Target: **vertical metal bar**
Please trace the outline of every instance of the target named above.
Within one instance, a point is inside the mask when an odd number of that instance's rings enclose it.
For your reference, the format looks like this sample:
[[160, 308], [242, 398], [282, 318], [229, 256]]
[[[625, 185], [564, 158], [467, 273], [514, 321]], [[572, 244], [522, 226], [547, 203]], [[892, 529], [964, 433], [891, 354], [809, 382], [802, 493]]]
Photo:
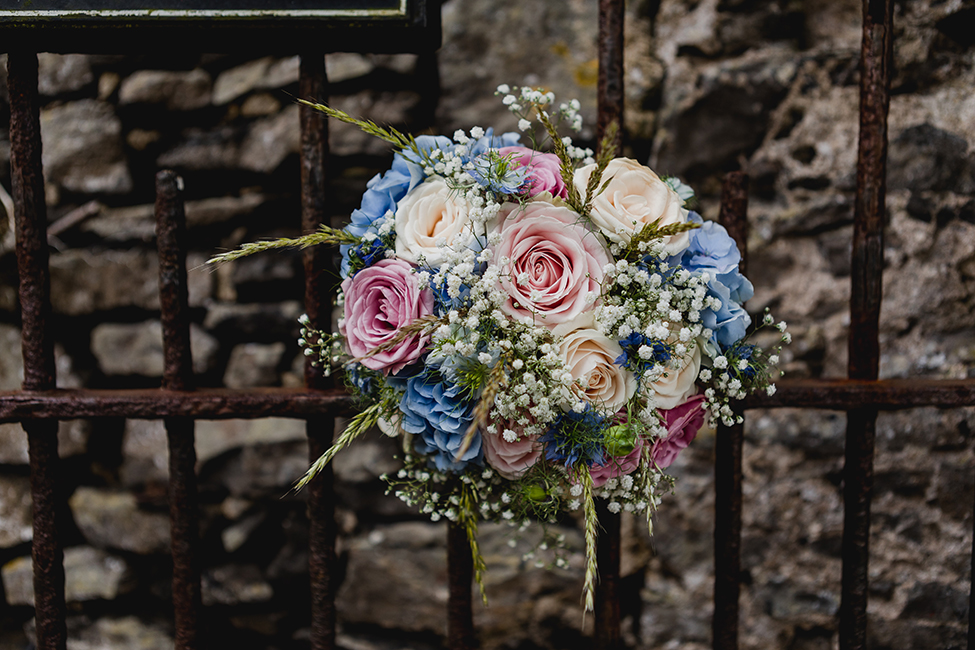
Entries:
[[[624, 23], [625, 3], [621, 0], [600, 0], [599, 7], [597, 117], [597, 136], [600, 144], [610, 125], [616, 123], [619, 129], [611, 146], [615, 151], [614, 155], [618, 156], [622, 154], [624, 66]], [[602, 529], [597, 539], [597, 549], [598, 581], [594, 596], [594, 650], [614, 650], [621, 647], [620, 612], [618, 588], [620, 576], [620, 516], [609, 512], [601, 503], [597, 502], [598, 518]]]
[[[169, 502], [170, 506], [173, 604], [176, 635], [175, 644], [176, 650], [192, 650], [201, 647], [199, 617], [201, 606], [201, 586], [198, 551], [199, 543], [199, 526], [194, 421], [188, 418], [165, 418], [169, 450]], [[181, 195], [181, 180], [173, 171], [160, 171], [156, 177], [156, 230], [159, 259], [159, 283], [164, 351], [163, 390], [191, 390], [192, 378], [186, 260], [186, 240], [184, 207]]]
[[621, 519], [619, 515], [610, 513], [604, 500], [596, 501], [597, 516], [601, 527], [597, 541], [597, 562], [599, 579], [594, 596], [594, 638], [593, 647], [598, 650], [615, 650], [622, 647], [620, 623], [621, 615], [619, 599], [620, 566], [621, 552]]
[[[857, 188], [852, 259], [848, 375], [851, 379], [874, 380], [878, 378], [879, 358], [878, 328], [882, 294], [883, 234], [885, 215], [887, 124], [890, 73], [892, 57], [892, 28], [893, 0], [863, 0], [863, 32], [861, 58], [860, 121], [857, 172]], [[842, 588], [839, 622], [839, 643], [842, 650], [860, 649], [866, 646], [870, 505], [872, 483], [876, 409], [859, 409], [848, 412], [844, 472], [844, 516]]]
[[447, 547], [449, 600], [448, 605], [448, 630], [447, 649], [452, 650], [472, 650], [478, 646], [473, 622], [472, 603], [473, 556], [465, 527], [462, 523], [451, 521], [448, 524]]
[[[712, 622], [712, 642], [714, 650], [736, 650], [738, 646], [742, 496], [742, 467], [743, 425], [725, 426], [721, 424], [718, 428], [715, 446], [715, 518], [714, 531], [715, 561], [714, 610]], [[741, 172], [733, 172], [726, 175], [723, 186], [719, 221], [735, 241], [742, 255], [739, 268], [743, 274], [747, 268], [747, 224], [748, 176]]]
[[597, 137], [600, 142], [608, 126], [615, 121], [619, 125], [619, 131], [614, 145], [619, 153], [622, 141], [624, 110], [624, 19], [625, 3], [621, 0], [599, 0], [599, 27], [598, 42]]
[[[311, 646], [313, 650], [330, 650], [335, 647], [335, 626], [336, 620], [333, 580], [336, 532], [334, 497], [334, 475], [330, 465], [325, 467], [308, 486], [308, 511], [310, 530], [309, 566], [311, 597]], [[306, 106], [300, 106], [301, 137], [300, 168], [301, 177], [302, 231], [306, 233], [317, 230], [326, 220], [326, 170], [328, 155], [328, 124], [323, 114]], [[314, 329], [328, 332], [331, 328], [331, 297], [335, 288], [327, 281], [325, 272], [331, 252], [323, 247], [313, 247], [303, 253], [305, 277], [305, 310]], [[324, 53], [305, 53], [300, 58], [299, 91], [302, 98], [324, 103], [327, 99], [327, 81]], [[314, 461], [332, 445], [335, 422], [334, 416], [324, 414], [306, 421], [310, 460]], [[307, 359], [305, 367], [306, 386], [311, 389], [329, 388], [331, 383], [319, 367], [312, 367], [312, 359]]]
[[[8, 88], [10, 107], [11, 178], [15, 211], [16, 244], [22, 324], [22, 348], [24, 368], [23, 390], [46, 390], [56, 388], [56, 377], [53, 340], [49, 320], [51, 312], [49, 262], [46, 231], [47, 221], [41, 151], [38, 91], [38, 64], [36, 54], [10, 52], [8, 56]], [[66, 640], [63, 554], [58, 535], [57, 508], [58, 446], [57, 437], [58, 421], [38, 420], [23, 423], [28, 440], [33, 517], [32, 553], [37, 644], [40, 650], [65, 650]]]

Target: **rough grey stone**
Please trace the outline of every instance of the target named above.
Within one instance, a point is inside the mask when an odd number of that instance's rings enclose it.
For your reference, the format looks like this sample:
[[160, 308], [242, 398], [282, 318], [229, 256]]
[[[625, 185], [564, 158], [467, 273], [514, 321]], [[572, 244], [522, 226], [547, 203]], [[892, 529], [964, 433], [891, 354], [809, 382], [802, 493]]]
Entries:
[[[231, 449], [277, 443], [302, 442], [306, 441], [305, 424], [303, 420], [287, 418], [269, 418], [256, 420], [210, 420], [197, 422], [197, 459], [201, 464]], [[301, 474], [293, 474], [291, 481], [299, 478]], [[307, 465], [307, 460], [302, 460], [303, 465]], [[305, 467], [299, 471], [303, 475]]]
[[252, 125], [240, 148], [238, 163], [241, 168], [252, 171], [266, 173], [273, 172], [287, 156], [298, 153], [300, 142], [300, 133], [298, 118], [298, 106], [289, 106], [276, 116], [259, 120]]
[[[104, 373], [110, 375], [140, 375], [150, 377], [161, 377], [164, 369], [162, 322], [153, 320], [140, 323], [102, 323], [92, 330], [92, 351]], [[194, 372], [202, 375], [213, 365], [219, 345], [217, 341], [195, 324], [190, 325], [190, 340]]]
[[119, 470], [120, 478], [125, 486], [141, 486], [150, 483], [165, 484], [168, 480], [168, 446], [164, 422], [160, 420], [138, 420], [128, 419], [124, 425], [122, 449], [123, 462]]
[[14, 477], [0, 476], [0, 522], [0, 548], [7, 548], [32, 540], [32, 524], [30, 487], [28, 479], [21, 477]]
[[[69, 604], [94, 600], [113, 600], [132, 586], [133, 576], [127, 563], [124, 559], [88, 546], [81, 546], [64, 549], [65, 591], [65, 599]], [[11, 561], [2, 567], [3, 581], [8, 605], [34, 605], [34, 600], [32, 560], [28, 555]]]
[[61, 55], [43, 52], [38, 54], [38, 92], [42, 95], [50, 97], [61, 94], [66, 94], [75, 92], [94, 82], [94, 76], [87, 56], [80, 54], [67, 54]]
[[282, 341], [269, 344], [249, 343], [237, 345], [232, 350], [224, 377], [224, 385], [230, 388], [239, 388], [259, 386], [271, 386], [279, 383], [279, 369], [286, 346]]
[[212, 102], [217, 105], [225, 104], [261, 86], [273, 61], [272, 57], [266, 57], [255, 61], [251, 61], [223, 72], [218, 76], [214, 84]]
[[889, 148], [888, 183], [891, 188], [906, 188], [914, 192], [929, 190], [946, 191], [958, 189], [960, 184], [972, 187], [971, 177], [972, 171], [967, 155], [969, 144], [964, 137], [938, 128], [926, 123], [906, 129], [893, 139]]
[[235, 605], [264, 602], [270, 600], [273, 596], [273, 590], [271, 586], [263, 577], [259, 567], [252, 565], [242, 565], [237, 564], [215, 567], [207, 570], [202, 577], [202, 601], [205, 606], [220, 605]]
[[[56, 313], [74, 316], [132, 306], [150, 310], [159, 310], [158, 283], [158, 258], [156, 253], [137, 249], [122, 250], [72, 249], [51, 256], [51, 301]], [[194, 253], [187, 257], [189, 302], [191, 306], [199, 305], [209, 298], [213, 284], [213, 276], [201, 268], [204, 258]]]
[[[153, 205], [145, 204], [118, 208], [103, 208], [97, 216], [87, 219], [79, 228], [84, 232], [88, 232], [98, 235], [102, 240], [123, 242], [135, 240], [151, 242], [155, 241], [155, 217]], [[257, 193], [233, 197], [214, 197], [185, 203], [186, 227], [190, 229], [236, 220], [249, 215], [268, 201], [268, 196]]]
[[182, 170], [205, 170], [235, 168], [237, 160], [240, 134], [238, 129], [232, 126], [224, 126], [209, 130], [197, 129], [189, 129], [184, 133], [180, 142], [160, 155], [156, 163], [162, 168], [172, 168]]
[[213, 83], [209, 74], [203, 69], [197, 68], [189, 71], [145, 70], [138, 71], [123, 80], [119, 89], [118, 101], [120, 105], [139, 104], [159, 104], [172, 111], [182, 111], [198, 109], [207, 106], [210, 102]]
[[132, 190], [132, 180], [122, 146], [122, 126], [111, 105], [95, 100], [85, 99], [50, 108], [41, 112], [41, 129], [44, 134], [43, 161], [46, 180], [67, 190], [87, 194], [120, 194]]
[[[116, 650], [120, 648], [128, 648], [134, 650], [171, 650], [174, 644], [174, 640], [164, 626], [145, 622], [134, 616], [119, 617], [105, 616], [93, 621], [86, 617], [69, 617], [67, 621], [68, 634], [67, 645], [72, 650]], [[36, 635], [32, 620], [28, 635], [32, 643], [36, 644]]]
[[168, 513], [140, 510], [135, 496], [131, 493], [81, 486], [70, 496], [69, 503], [75, 522], [87, 541], [96, 548], [117, 549], [146, 555], [165, 553], [169, 550], [170, 537]]

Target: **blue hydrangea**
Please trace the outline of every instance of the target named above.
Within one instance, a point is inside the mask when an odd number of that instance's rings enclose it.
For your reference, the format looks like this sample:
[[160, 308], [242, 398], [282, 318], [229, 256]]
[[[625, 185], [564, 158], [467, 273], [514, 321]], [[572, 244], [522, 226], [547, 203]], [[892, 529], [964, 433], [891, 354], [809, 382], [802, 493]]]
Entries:
[[436, 370], [428, 366], [426, 370], [410, 378], [400, 404], [400, 409], [404, 415], [401, 425], [404, 430], [417, 436], [415, 445], [418, 452], [428, 456], [438, 470], [456, 472], [463, 470], [469, 463], [482, 464], [481, 433], [476, 434], [468, 450], [456, 461], [455, 457], [473, 420], [473, 409], [477, 401], [465, 396], [458, 386], [449, 382]]
[[689, 231], [689, 245], [681, 254], [680, 259], [674, 261], [689, 271], [707, 271], [714, 275], [721, 275], [737, 269], [741, 256], [734, 240], [728, 234], [724, 227], [714, 221], [704, 221], [696, 212], [689, 212], [688, 222], [699, 223], [701, 227]]
[[[708, 285], [708, 294], [718, 298], [722, 306], [716, 311], [710, 308], [700, 311], [703, 325], [712, 330], [712, 341], [726, 349], [744, 337], [752, 320], [741, 304], [753, 295], [753, 289], [751, 283], [736, 271], [711, 279]], [[733, 291], [729, 285], [735, 287]]]

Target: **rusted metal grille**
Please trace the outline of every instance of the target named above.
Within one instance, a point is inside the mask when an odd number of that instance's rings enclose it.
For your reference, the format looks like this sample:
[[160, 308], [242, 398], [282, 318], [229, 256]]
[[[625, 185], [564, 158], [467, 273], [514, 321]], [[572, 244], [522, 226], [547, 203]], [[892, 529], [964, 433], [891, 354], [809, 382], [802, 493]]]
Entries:
[[[161, 390], [56, 390], [53, 344], [49, 328], [50, 299], [43, 178], [40, 159], [36, 54], [10, 53], [7, 63], [11, 112], [10, 138], [23, 330], [24, 383], [21, 391], [0, 393], [0, 422], [22, 422], [28, 436], [34, 520], [32, 549], [38, 649], [58, 650], [66, 648], [63, 557], [56, 522], [57, 420], [103, 417], [165, 419], [169, 441], [174, 613], [177, 649], [208, 647], [200, 612], [194, 425], [196, 419], [288, 417], [306, 419], [312, 459], [329, 447], [335, 416], [351, 412], [351, 400], [308, 364], [305, 389], [193, 389], [189, 344], [183, 211], [178, 177], [168, 171], [158, 174], [156, 211], [160, 267], [160, 291], [165, 344], [165, 375]], [[888, 94], [892, 47], [892, 0], [864, 0], [860, 128], [854, 239], [848, 379], [781, 381], [775, 396], [754, 396], [739, 404], [741, 409], [792, 407], [844, 410], [848, 413], [845, 462], [842, 597], [839, 618], [839, 646], [845, 650], [866, 647], [868, 541], [875, 421], [878, 411], [930, 406], [950, 408], [975, 405], [975, 380], [878, 380], [878, 322], [882, 282]], [[713, 648], [725, 650], [738, 647], [743, 426], [719, 429], [715, 457], [715, 562]], [[335, 648], [334, 587], [331, 570], [336, 555], [332, 473], [326, 469], [309, 488], [312, 649]], [[623, 62], [622, 0], [600, 0], [599, 131], [622, 116]], [[328, 125], [317, 112], [301, 110], [301, 174], [302, 228], [306, 233], [323, 223]], [[616, 590], [619, 578], [620, 530], [618, 517], [601, 511], [600, 576], [594, 646], [600, 649], [620, 648], [620, 609]], [[461, 649], [477, 646], [472, 620], [470, 554], [464, 530], [451, 526], [447, 542], [450, 571], [448, 646]], [[325, 278], [328, 251], [316, 250], [305, 253], [305, 309], [317, 329], [328, 327], [332, 289]], [[747, 217], [747, 176], [734, 172], [725, 178], [720, 219], [739, 245], [746, 265]], [[301, 56], [300, 95], [325, 102], [327, 87], [322, 51]]]

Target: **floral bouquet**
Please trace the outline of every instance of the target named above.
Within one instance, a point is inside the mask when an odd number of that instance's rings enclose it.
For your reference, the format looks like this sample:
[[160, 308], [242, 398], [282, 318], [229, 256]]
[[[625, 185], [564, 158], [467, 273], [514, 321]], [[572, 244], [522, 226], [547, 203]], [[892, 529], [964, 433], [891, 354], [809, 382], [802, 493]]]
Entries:
[[[360, 204], [343, 230], [327, 228], [301, 238], [254, 243], [215, 258], [216, 262], [275, 247], [339, 244], [342, 255], [339, 333], [331, 335], [313, 330], [303, 317], [300, 344], [328, 371], [338, 363], [363, 409], [297, 485], [304, 485], [342, 448], [373, 427], [402, 440], [404, 468], [387, 479], [394, 494], [436, 520], [444, 518], [463, 525], [469, 533], [478, 583], [484, 567], [475, 539], [478, 520], [553, 522], [560, 512], [582, 510], [587, 543], [586, 608], [591, 611], [595, 578], [596, 498], [606, 499], [608, 511], [646, 513], [648, 526], [668, 478], [664, 472], [708, 418], [730, 424], [740, 420], [729, 403], [756, 389], [774, 391], [768, 372], [788, 335], [780, 322], [781, 343], [767, 351], [747, 341], [750, 318], [741, 304], [752, 295], [752, 284], [737, 271], [741, 253], [723, 228], [687, 209], [694, 192], [674, 178], [661, 177], [632, 159], [612, 157], [616, 126], [610, 128], [597, 155], [560, 135], [560, 127], [581, 128], [578, 100], [555, 106], [553, 95], [537, 89], [498, 87], [498, 95], [519, 120], [520, 133], [497, 134], [479, 127], [444, 136], [409, 136], [319, 104], [302, 102], [389, 142], [396, 150], [391, 169], [371, 180]], [[767, 312], [760, 326], [774, 326]]]

